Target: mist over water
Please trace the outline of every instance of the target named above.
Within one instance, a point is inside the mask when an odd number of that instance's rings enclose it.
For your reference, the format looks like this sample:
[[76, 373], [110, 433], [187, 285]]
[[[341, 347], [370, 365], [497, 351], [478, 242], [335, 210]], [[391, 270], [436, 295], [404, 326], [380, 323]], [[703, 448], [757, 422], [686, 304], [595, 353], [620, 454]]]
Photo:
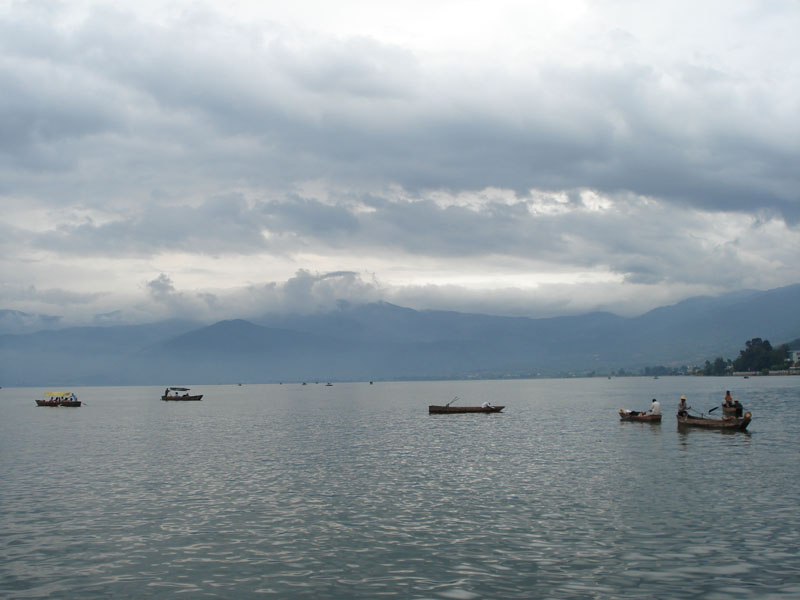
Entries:
[[[33, 400], [46, 389], [0, 389], [0, 596], [12, 598], [167, 598], [183, 591], [188, 597], [365, 598], [678, 598], [797, 597], [800, 593], [800, 421], [797, 414], [800, 378], [664, 378], [645, 378], [301, 385], [194, 386], [193, 391], [206, 394], [202, 402], [166, 403], [159, 400], [163, 387], [73, 388], [85, 405], [79, 409], [35, 407]], [[748, 434], [677, 429], [673, 414], [681, 393], [700, 411], [719, 405], [727, 388], [755, 415]], [[458, 395], [463, 405], [489, 401], [507, 406], [501, 414], [427, 415], [427, 404], [443, 404]], [[653, 396], [662, 401], [663, 424], [619, 423], [617, 408], [645, 409]]]

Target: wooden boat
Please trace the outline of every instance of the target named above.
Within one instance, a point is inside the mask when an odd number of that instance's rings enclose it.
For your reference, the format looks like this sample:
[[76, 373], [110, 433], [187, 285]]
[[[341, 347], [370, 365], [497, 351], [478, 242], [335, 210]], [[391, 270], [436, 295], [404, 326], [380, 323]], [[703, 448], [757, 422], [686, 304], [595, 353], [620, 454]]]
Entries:
[[695, 427], [736, 431], [745, 431], [751, 420], [752, 414], [748, 411], [740, 418], [732, 417], [728, 417], [721, 419], [691, 416], [677, 416], [677, 421], [679, 426], [690, 427]]
[[648, 422], [653, 423], [660, 423], [662, 419], [661, 413], [656, 415], [640, 412], [632, 415], [632, 411], [628, 411], [624, 409], [619, 409], [620, 420], [623, 421]]
[[43, 406], [56, 407], [60, 406], [60, 401], [56, 399], [35, 399], [37, 406]]
[[504, 406], [490, 406], [486, 407], [478, 406], [461, 406], [439, 405], [429, 405], [429, 414], [448, 414], [471, 413], [497, 413], [503, 410]]
[[198, 395], [194, 395], [184, 394], [185, 395], [163, 396], [161, 398], [162, 401], [198, 401], [202, 400], [203, 396], [202, 394]]
[[[202, 394], [198, 395], [191, 395], [188, 393], [191, 389], [180, 387], [168, 387], [165, 391], [161, 398], [162, 401], [198, 401], [202, 400], [203, 396]], [[174, 392], [171, 396], [170, 392]], [[179, 393], [183, 391], [183, 395]]]
[[37, 406], [58, 407], [81, 407], [82, 404], [74, 394], [69, 392], [48, 392], [44, 394], [45, 399], [36, 399], [35, 401]]

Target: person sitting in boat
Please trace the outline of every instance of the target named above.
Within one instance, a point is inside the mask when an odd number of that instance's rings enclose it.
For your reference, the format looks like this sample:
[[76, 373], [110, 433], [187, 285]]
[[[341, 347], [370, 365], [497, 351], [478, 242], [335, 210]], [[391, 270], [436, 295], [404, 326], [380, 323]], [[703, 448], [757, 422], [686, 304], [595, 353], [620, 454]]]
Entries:
[[677, 413], [679, 417], [688, 417], [688, 410], [692, 408], [687, 405], [687, 399], [685, 395], [682, 395], [678, 407], [678, 413]]
[[661, 412], [660, 403], [654, 398], [653, 397], [651, 406], [648, 412], [652, 415], [661, 415]]
[[743, 407], [741, 403], [736, 398], [730, 406], [735, 409], [735, 411], [734, 416], [737, 418], [741, 418], [743, 415]]
[[492, 407], [492, 406], [491, 402], [487, 401], [486, 400], [483, 404], [482, 402], [481, 408], [485, 409], [488, 408]]
[[627, 409], [619, 409], [619, 413], [625, 416], [637, 416], [646, 414], [646, 411], [638, 411]]

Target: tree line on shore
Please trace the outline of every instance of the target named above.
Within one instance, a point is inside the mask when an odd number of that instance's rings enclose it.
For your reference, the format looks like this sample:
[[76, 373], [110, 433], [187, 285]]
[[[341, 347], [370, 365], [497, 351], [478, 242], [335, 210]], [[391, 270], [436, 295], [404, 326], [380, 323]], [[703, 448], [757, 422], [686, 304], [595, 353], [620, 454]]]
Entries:
[[[765, 373], [771, 370], [781, 370], [786, 368], [789, 357], [789, 344], [783, 344], [774, 348], [769, 341], [758, 338], [753, 338], [745, 343], [745, 348], [739, 352], [739, 356], [734, 360], [717, 357], [712, 361], [707, 359], [703, 368], [694, 371], [695, 374], [714, 376], [720, 376], [729, 374], [733, 372], [746, 372]], [[679, 368], [660, 366], [644, 368], [644, 375], [652, 376], [667, 375], [680, 375], [687, 374], [692, 371], [685, 366]]]

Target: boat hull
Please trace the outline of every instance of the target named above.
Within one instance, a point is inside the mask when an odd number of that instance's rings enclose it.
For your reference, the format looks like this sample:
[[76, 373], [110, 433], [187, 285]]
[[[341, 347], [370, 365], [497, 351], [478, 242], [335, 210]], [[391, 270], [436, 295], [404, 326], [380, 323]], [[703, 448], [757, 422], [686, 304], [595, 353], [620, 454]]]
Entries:
[[733, 431], [745, 431], [751, 420], [751, 413], [747, 412], [740, 418], [733, 418], [717, 419], [686, 416], [677, 416], [677, 422], [680, 427], [694, 427], [710, 429], [717, 429]]
[[198, 401], [202, 400], [203, 396], [201, 393], [200, 395], [196, 395], [172, 396], [162, 396], [161, 399], [163, 401]]
[[660, 423], [662, 419], [662, 415], [644, 414], [633, 415], [625, 413], [621, 408], [619, 412], [621, 422], [622, 421], [639, 422]]
[[472, 407], [464, 406], [458, 407], [442, 405], [429, 405], [429, 414], [453, 414], [476, 413], [498, 413], [503, 410], [504, 406], [477, 407]]
[[36, 402], [37, 406], [56, 407], [81, 407], [81, 401], [69, 401], [47, 400], [41, 400], [37, 399]]

